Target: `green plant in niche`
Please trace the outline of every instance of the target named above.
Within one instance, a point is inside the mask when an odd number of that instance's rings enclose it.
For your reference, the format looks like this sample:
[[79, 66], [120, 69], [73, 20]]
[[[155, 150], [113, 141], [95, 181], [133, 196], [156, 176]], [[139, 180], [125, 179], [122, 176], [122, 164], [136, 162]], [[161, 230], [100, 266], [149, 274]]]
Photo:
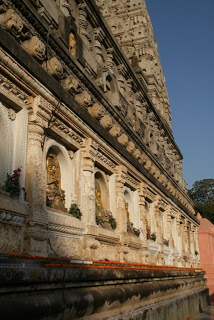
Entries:
[[111, 212], [109, 212], [109, 222], [113, 230], [115, 230], [117, 228], [117, 224], [116, 221]]
[[167, 246], [169, 246], [169, 240], [163, 239], [163, 244]]
[[81, 220], [82, 213], [81, 212], [77, 205], [78, 204], [72, 204], [68, 212], [68, 213], [72, 215], [76, 218], [80, 220]]
[[19, 197], [21, 190], [19, 179], [21, 170], [21, 168], [18, 168], [13, 171], [13, 175], [11, 175], [7, 174], [7, 177], [3, 187], [5, 191], [10, 193], [10, 195], [12, 198]]
[[155, 232], [151, 233], [150, 234], [150, 229], [148, 229], [147, 232], [147, 239], [150, 240], [156, 241], [157, 236]]

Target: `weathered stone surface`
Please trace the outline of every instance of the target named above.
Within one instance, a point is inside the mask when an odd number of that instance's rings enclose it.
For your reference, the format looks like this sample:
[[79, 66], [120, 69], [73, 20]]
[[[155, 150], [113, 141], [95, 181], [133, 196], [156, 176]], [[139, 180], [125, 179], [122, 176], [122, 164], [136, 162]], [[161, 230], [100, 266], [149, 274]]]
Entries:
[[[203, 272], [185, 271], [181, 271], [177, 272], [173, 271], [143, 270], [102, 269], [68, 268], [26, 268], [22, 269], [13, 268], [9, 269], [2, 269], [0, 276], [3, 291], [8, 295], [1, 295], [0, 299], [1, 307], [1, 313], [5, 320], [11, 317], [22, 315], [23, 320], [30, 317], [33, 319], [52, 319], [59, 318], [64, 313], [65, 319], [108, 319], [122, 312], [125, 319], [139, 319], [144, 315], [148, 314], [149, 319], [159, 313], [161, 308], [160, 320], [169, 319], [169, 314], [171, 314], [171, 319], [178, 320], [194, 314], [198, 312], [200, 308], [205, 309], [208, 303], [207, 298], [207, 290], [200, 287], [204, 282], [203, 277]], [[90, 282], [92, 286], [86, 288], [84, 284], [85, 281]], [[17, 289], [14, 295], [14, 285]], [[150, 300], [154, 304], [148, 303]], [[125, 313], [131, 311], [129, 315]], [[63, 286], [66, 282], [66, 288]], [[22, 291], [18, 292], [21, 287]], [[13, 308], [10, 307], [12, 302]], [[7, 283], [7, 287], [3, 286]], [[95, 280], [96, 285], [93, 284]]]
[[[0, 11], [1, 46], [0, 53], [0, 137], [0, 184], [3, 189], [8, 175], [12, 175], [14, 169], [21, 168], [20, 184], [21, 192], [17, 199], [11, 197], [10, 192], [0, 192], [0, 251], [4, 253], [21, 253], [39, 256], [59, 256], [82, 259], [97, 259], [189, 267], [200, 267], [200, 258], [194, 254], [198, 249], [197, 231], [199, 223], [195, 217], [192, 203], [187, 194], [182, 174], [182, 155], [174, 140], [170, 126], [170, 115], [163, 75], [158, 78], [157, 69], [152, 74], [152, 64], [160, 66], [157, 49], [152, 37], [134, 55], [130, 47], [132, 67], [109, 31], [93, 0], [77, 1], [29, 1], [7, 0]], [[147, 271], [96, 270], [57, 269], [27, 270], [21, 268], [0, 273], [6, 284], [12, 279], [11, 286], [1, 297], [5, 312], [9, 305], [14, 305], [14, 309], [30, 318], [43, 315], [44, 319], [62, 317], [62, 309], [66, 318], [84, 317], [101, 319], [116, 314], [117, 307], [124, 312], [163, 298], [167, 299], [185, 290], [202, 289], [204, 282], [201, 274], [170, 273]], [[142, 26], [142, 34], [148, 26], [150, 36], [152, 36], [152, 27], [144, 4], [134, 18], [135, 27], [127, 33], [127, 41], [136, 36], [137, 27]], [[117, 17], [111, 16], [117, 23], [111, 26], [113, 33], [121, 16], [121, 7], [128, 8], [123, 0], [118, 5]], [[148, 65], [149, 72], [142, 70], [144, 61]], [[130, 224], [135, 229], [136, 233], [130, 233]], [[129, 3], [135, 14], [134, 2]], [[126, 35], [123, 31], [121, 47]], [[130, 22], [130, 10], [126, 19]], [[62, 286], [66, 277], [66, 289]], [[36, 305], [42, 306], [36, 312]], [[25, 289], [21, 293], [21, 284]]]

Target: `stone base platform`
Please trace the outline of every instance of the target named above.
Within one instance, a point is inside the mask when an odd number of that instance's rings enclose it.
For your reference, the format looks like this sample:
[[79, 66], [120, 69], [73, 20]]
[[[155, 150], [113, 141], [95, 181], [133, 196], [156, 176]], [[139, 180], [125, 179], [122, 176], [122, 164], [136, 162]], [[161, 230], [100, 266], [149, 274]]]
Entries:
[[214, 306], [209, 306], [209, 307], [195, 317], [195, 320], [214, 320]]
[[0, 310], [2, 319], [7, 320], [15, 318], [47, 320], [59, 319], [70, 320], [74, 319], [95, 320], [109, 319], [184, 320], [188, 317], [192, 317], [208, 307], [208, 291], [205, 287], [204, 272], [200, 269], [160, 266], [132, 263], [124, 263], [109, 261], [89, 261], [17, 255], [1, 255], [0, 260], [0, 281], [1, 285], [0, 298]]

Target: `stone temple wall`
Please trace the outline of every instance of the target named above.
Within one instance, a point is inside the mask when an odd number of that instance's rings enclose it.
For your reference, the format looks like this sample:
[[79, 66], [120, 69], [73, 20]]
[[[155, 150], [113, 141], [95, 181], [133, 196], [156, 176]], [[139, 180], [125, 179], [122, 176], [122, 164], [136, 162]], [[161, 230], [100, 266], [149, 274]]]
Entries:
[[[56, 319], [56, 314], [68, 309], [68, 319], [89, 316], [88, 319], [104, 319], [113, 308], [112, 316], [140, 307], [177, 297], [183, 292], [186, 298], [179, 300], [180, 309], [186, 303], [185, 315], [196, 313], [205, 295], [203, 273], [199, 268], [198, 230], [199, 222], [196, 218], [182, 175], [182, 155], [174, 140], [170, 124], [170, 112], [167, 95], [151, 24], [143, 1], [137, 5], [139, 16], [133, 9], [135, 2], [130, 2], [130, 10], [123, 0], [120, 6], [109, 5], [110, 11], [105, 13], [108, 24], [93, 0], [12, 0], [0, 0], [0, 135], [0, 268], [6, 268], [5, 282], [2, 286], [1, 304], [8, 312], [8, 302], [13, 303], [15, 315], [22, 309], [27, 318], [28, 311], [40, 320], [41, 311], [45, 319]], [[59, 262], [60, 271], [55, 270], [56, 265], [36, 265], [8, 258], [17, 256], [23, 259], [64, 259], [82, 262], [78, 272], [83, 269], [82, 263], [87, 259], [89, 271], [79, 275], [78, 284], [67, 279], [68, 292], [59, 287], [68, 267]], [[135, 24], [132, 37], [137, 39], [129, 51], [130, 34], [126, 41], [123, 27], [118, 41], [117, 26], [112, 28], [109, 13], [118, 22], [122, 16], [125, 22]], [[80, 312], [83, 292], [88, 306], [84, 312]], [[144, 44], [136, 35], [136, 31], [148, 34]], [[105, 282], [105, 263], [110, 263]], [[192, 300], [196, 302], [194, 312], [190, 313]], [[71, 278], [78, 275], [74, 269], [71, 274]], [[123, 283], [123, 291], [115, 289]], [[116, 19], [113, 8], [119, 10]], [[22, 297], [31, 295], [28, 302]], [[132, 8], [135, 19], [129, 15]], [[129, 13], [123, 16], [122, 8]], [[154, 267], [159, 273], [155, 278]], [[104, 290], [100, 301], [101, 286]], [[92, 299], [88, 302], [87, 291]], [[107, 308], [104, 301], [110, 301]], [[47, 300], [41, 299], [45, 293]], [[175, 267], [170, 270], [166, 265]], [[147, 274], [143, 268], [150, 270]], [[101, 318], [99, 312], [104, 312]], [[72, 295], [75, 299], [70, 301]]]
[[[194, 215], [194, 211], [186, 190], [181, 167], [182, 155], [175, 142], [165, 113], [154, 103], [149, 93], [148, 78], [144, 72], [134, 71], [128, 60], [116, 42], [105, 21], [93, 1], [1, 1], [0, 21], [1, 25], [1, 73], [0, 88], [1, 92], [0, 115], [2, 140], [1, 145], [1, 208], [0, 218], [1, 226], [0, 251], [28, 253], [40, 255], [54, 255], [127, 261], [195, 267], [200, 265], [197, 236], [198, 222]], [[12, 175], [12, 171], [21, 167], [20, 179], [21, 192], [18, 197], [12, 197], [9, 189], [5, 190], [6, 174]], [[145, 24], [146, 19], [153, 49], [155, 44], [152, 34], [152, 27], [143, 4], [139, 16], [139, 21]], [[71, 205], [82, 213], [81, 220], [67, 212]], [[141, 71], [143, 56], [137, 60]], [[157, 49], [153, 54], [158, 60]], [[159, 79], [163, 85], [163, 76]], [[132, 60], [136, 58], [133, 51]]]

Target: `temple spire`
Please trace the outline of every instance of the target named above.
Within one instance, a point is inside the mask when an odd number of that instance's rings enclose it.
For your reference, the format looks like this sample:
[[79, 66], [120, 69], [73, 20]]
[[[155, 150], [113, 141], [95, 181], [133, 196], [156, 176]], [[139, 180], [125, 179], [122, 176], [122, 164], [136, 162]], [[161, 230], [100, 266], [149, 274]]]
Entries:
[[[143, 74], [143, 80], [146, 85], [148, 95], [156, 108], [171, 127], [171, 116], [168, 95], [165, 83], [165, 78], [163, 74], [157, 44], [155, 40], [152, 24], [147, 10], [145, 0], [135, 1], [137, 0], [118, 0], [114, 1], [108, 0], [96, 0], [98, 6], [109, 25], [112, 32], [135, 70], [139, 74], [139, 79], [142, 79]], [[136, 69], [136, 65], [139, 67]]]

